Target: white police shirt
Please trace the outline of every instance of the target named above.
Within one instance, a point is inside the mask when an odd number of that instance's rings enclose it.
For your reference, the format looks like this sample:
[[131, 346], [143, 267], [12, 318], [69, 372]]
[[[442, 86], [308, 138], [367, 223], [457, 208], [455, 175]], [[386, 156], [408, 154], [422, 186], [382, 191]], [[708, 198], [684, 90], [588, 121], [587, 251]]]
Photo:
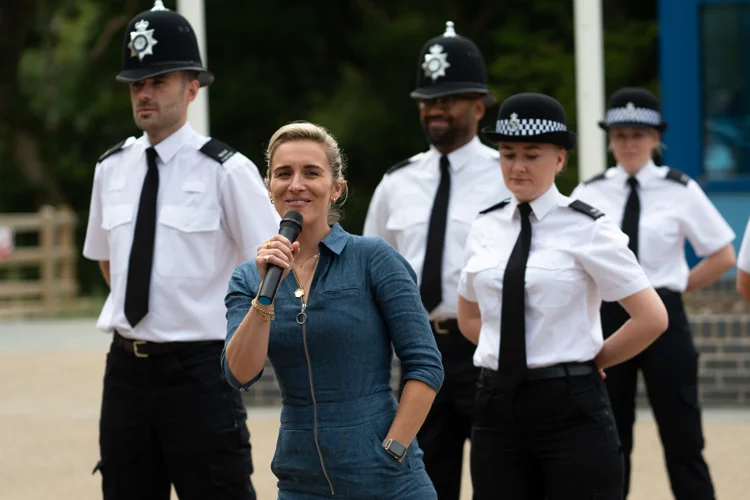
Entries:
[[199, 151], [210, 139], [196, 133], [187, 122], [182, 128], [154, 147], [158, 155], [159, 185], [154, 255], [148, 314], [132, 329], [124, 314], [124, 305], [129, 259], [141, 190], [147, 169], [146, 149], [150, 146], [148, 137], [130, 138], [121, 145], [121, 149], [100, 161], [96, 167], [89, 219], [83, 253], [87, 259], [110, 262], [111, 289], [96, 326], [105, 331], [116, 330], [125, 337], [156, 342], [179, 341], [224, 340], [226, 332], [224, 299], [231, 274], [238, 264], [255, 257], [258, 245], [278, 231], [279, 218], [269, 201], [269, 196], [256, 166], [240, 153], [222, 157], [223, 163]]
[[[415, 271], [420, 283], [427, 242], [427, 238], [432, 207], [440, 179], [440, 153], [432, 146], [429, 151], [418, 154], [392, 168], [384, 177], [374, 192], [368, 211], [363, 232], [364, 236], [381, 236], [407, 260]], [[447, 155], [450, 163], [451, 187], [442, 266], [442, 301], [430, 314], [431, 319], [457, 318], [457, 288], [459, 276], [463, 263], [463, 251], [470, 227], [481, 209], [507, 198], [510, 194], [504, 184], [497, 150], [484, 146], [475, 135], [470, 142]]]
[[749, 219], [744, 235], [743, 239], [738, 256], [737, 263], [738, 268], [746, 273], [750, 273], [750, 221]]
[[[659, 167], [650, 161], [635, 176], [639, 184], [638, 191], [640, 206], [638, 260], [655, 288], [664, 288], [681, 293], [687, 288], [689, 272], [684, 250], [686, 237], [699, 257], [709, 256], [733, 241], [736, 235], [696, 182], [683, 173], [665, 166]], [[574, 190], [571, 196], [597, 207], [620, 225], [631, 187], [627, 184], [628, 174], [621, 166], [616, 166], [581, 184]]]
[[[649, 287], [648, 279], [627, 245], [628, 239], [611, 219], [592, 207], [584, 205], [577, 210], [569, 206], [573, 200], [560, 194], [554, 184], [546, 193], [530, 203], [532, 232], [530, 252], [525, 273], [525, 312], [527, 364], [531, 369], [566, 362], [583, 362], [592, 360], [602, 348], [603, 340], [599, 313], [601, 300], [618, 301]], [[475, 366], [497, 370], [498, 366], [501, 330], [503, 279], [508, 260], [521, 230], [517, 199], [513, 196], [506, 204], [479, 216], [472, 226], [465, 250], [465, 265], [461, 273], [458, 293], [467, 300], [478, 304], [481, 315], [481, 326], [478, 345], [474, 355]]]

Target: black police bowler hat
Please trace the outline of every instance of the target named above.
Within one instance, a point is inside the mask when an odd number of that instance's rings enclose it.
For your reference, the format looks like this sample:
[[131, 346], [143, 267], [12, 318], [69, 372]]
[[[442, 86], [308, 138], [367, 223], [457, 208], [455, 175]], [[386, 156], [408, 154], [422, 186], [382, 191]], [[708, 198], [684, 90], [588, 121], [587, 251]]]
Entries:
[[618, 90], [611, 95], [605, 119], [597, 124], [604, 130], [611, 128], [652, 128], [662, 132], [667, 128], [667, 124], [662, 117], [658, 100], [655, 95], [646, 89], [633, 87], [625, 87]]
[[122, 70], [115, 79], [122, 82], [133, 82], [176, 71], [194, 71], [198, 73], [198, 80], [201, 86], [209, 85], [215, 77], [203, 66], [195, 33], [187, 20], [180, 14], [165, 8], [161, 0], [156, 0], [153, 10], [141, 12], [131, 20], [126, 30], [123, 45], [123, 55]]
[[547, 95], [535, 93], [523, 93], [510, 96], [501, 104], [498, 113], [498, 118], [494, 129], [487, 127], [482, 130], [482, 134], [485, 139], [493, 143], [508, 142], [543, 143], [557, 145], [569, 150], [574, 148], [576, 144], [576, 134], [567, 129], [565, 109], [557, 100]]
[[453, 22], [447, 21], [444, 35], [430, 39], [423, 47], [420, 53], [417, 66], [416, 87], [409, 95], [414, 99], [431, 99], [449, 95], [475, 93], [483, 95], [486, 104], [493, 104], [496, 100], [488, 88], [486, 67], [483, 57], [477, 46], [469, 39], [456, 34]]

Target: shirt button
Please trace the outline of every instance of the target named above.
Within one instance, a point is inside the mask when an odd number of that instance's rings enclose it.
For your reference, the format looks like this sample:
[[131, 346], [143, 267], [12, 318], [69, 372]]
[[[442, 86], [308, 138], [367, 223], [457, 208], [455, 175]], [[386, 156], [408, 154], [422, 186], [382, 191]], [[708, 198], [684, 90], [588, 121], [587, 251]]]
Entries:
[[241, 392], [245, 392], [247, 390], [244, 388], [245, 387], [241, 388], [240, 389]]

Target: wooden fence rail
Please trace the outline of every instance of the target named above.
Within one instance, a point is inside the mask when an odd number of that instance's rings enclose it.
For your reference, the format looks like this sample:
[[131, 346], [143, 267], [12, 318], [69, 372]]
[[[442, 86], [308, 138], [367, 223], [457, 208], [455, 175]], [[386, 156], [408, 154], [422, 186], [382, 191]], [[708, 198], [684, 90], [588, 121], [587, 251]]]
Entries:
[[[70, 208], [64, 207], [58, 209], [50, 206], [43, 206], [39, 213], [23, 214], [0, 214], [0, 228], [7, 228], [16, 236], [23, 233], [38, 233], [38, 246], [17, 246], [7, 255], [0, 256], [0, 317], [18, 316], [54, 312], [65, 306], [69, 306], [74, 300], [78, 290], [76, 275], [77, 250], [75, 244], [75, 230], [77, 223], [77, 218]], [[24, 268], [34, 268], [39, 270], [37, 279], [24, 279]]]

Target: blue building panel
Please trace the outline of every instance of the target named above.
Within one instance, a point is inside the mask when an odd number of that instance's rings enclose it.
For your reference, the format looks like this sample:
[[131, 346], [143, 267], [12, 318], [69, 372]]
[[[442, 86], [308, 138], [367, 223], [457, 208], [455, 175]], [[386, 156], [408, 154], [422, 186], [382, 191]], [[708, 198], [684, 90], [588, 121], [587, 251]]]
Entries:
[[[683, 171], [698, 181], [737, 234], [734, 247], [739, 248], [750, 213], [750, 0], [659, 0], [661, 102], [664, 118], [669, 124], [662, 141], [668, 146], [664, 153], [664, 163]], [[692, 265], [697, 260], [690, 248], [688, 253]]]

